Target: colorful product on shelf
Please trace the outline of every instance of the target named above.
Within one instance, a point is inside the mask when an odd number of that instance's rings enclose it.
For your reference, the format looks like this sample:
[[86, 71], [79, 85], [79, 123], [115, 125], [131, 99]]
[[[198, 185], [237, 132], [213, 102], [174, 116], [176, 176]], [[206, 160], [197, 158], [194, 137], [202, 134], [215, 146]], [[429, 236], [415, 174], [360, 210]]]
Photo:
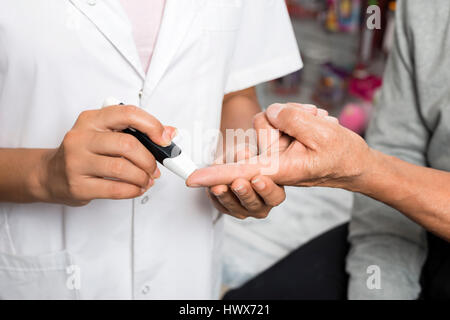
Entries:
[[338, 22], [337, 5], [337, 0], [328, 0], [327, 3], [327, 9], [326, 16], [325, 25], [328, 31], [335, 32], [339, 30]]
[[347, 32], [355, 32], [358, 30], [360, 23], [361, 0], [327, 0], [327, 8], [325, 22], [326, 29], [332, 32], [338, 32], [336, 31]]
[[363, 136], [369, 121], [373, 107], [373, 103], [376, 95], [379, 91], [382, 85], [382, 78], [376, 75], [371, 74], [361, 66], [358, 66], [354, 71], [348, 85], [348, 92], [350, 97], [354, 102], [347, 104], [343, 109], [339, 117], [341, 125]]
[[330, 110], [341, 105], [342, 102], [345, 97], [346, 93], [347, 80], [349, 76], [349, 72], [345, 70], [330, 63], [327, 63], [321, 66], [321, 76], [317, 87], [313, 96], [315, 102], [322, 107]]
[[367, 73], [364, 69], [356, 68], [351, 79], [349, 80], [348, 91], [350, 95], [354, 97], [370, 103], [372, 104], [375, 93], [382, 85], [382, 78], [376, 75], [371, 74]]

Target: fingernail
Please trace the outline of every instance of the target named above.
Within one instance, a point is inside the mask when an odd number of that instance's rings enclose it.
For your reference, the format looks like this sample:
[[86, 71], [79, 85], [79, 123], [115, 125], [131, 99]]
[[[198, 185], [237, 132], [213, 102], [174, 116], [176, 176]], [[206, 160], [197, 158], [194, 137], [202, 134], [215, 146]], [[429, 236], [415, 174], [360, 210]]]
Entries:
[[162, 135], [163, 143], [165, 144], [162, 146], [169, 146], [171, 143], [171, 139], [172, 141], [171, 134], [167, 131], [169, 130], [165, 129]]
[[174, 128], [176, 129], [172, 132], [171, 139], [172, 141], [178, 134], [178, 129]]
[[283, 108], [285, 108], [285, 105], [279, 104], [272, 104], [267, 110], [267, 116], [272, 119], [276, 119]]
[[156, 169], [152, 175], [151, 174], [151, 178], [155, 180], [160, 178], [161, 174], [160, 170], [158, 169], [160, 168], [156, 168]]
[[264, 182], [258, 179], [256, 179], [252, 181], [252, 183], [257, 190], [263, 190], [265, 187], [266, 186]]
[[235, 188], [234, 187], [234, 191], [240, 195], [244, 195], [246, 192], [245, 188], [243, 187], [245, 186], [239, 186]]

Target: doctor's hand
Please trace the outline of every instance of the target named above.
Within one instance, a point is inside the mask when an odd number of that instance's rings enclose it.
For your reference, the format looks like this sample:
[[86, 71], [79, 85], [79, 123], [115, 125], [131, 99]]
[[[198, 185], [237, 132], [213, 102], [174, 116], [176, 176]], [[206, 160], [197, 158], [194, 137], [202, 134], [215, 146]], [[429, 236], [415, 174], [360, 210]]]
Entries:
[[[276, 207], [284, 201], [286, 197], [284, 188], [277, 185], [269, 178], [264, 176], [257, 176], [250, 180], [239, 178], [233, 181], [228, 185], [226, 184], [216, 185], [207, 189], [207, 193], [216, 209], [222, 213], [227, 214], [239, 219], [245, 219], [249, 217], [260, 219], [266, 218], [273, 207]], [[246, 159], [257, 153], [249, 146], [243, 146], [239, 151], [239, 147], [234, 155], [234, 162], [240, 159]], [[224, 163], [228, 157], [224, 156], [220, 158], [220, 163]]]
[[256, 123], [255, 127], [270, 127], [280, 130], [283, 134], [280, 139], [289, 139], [288, 143], [275, 144], [276, 147], [270, 146], [263, 152], [252, 160], [236, 164], [227, 164], [201, 169], [195, 172], [189, 177], [187, 184], [192, 187], [208, 186], [219, 184], [226, 184], [238, 178], [250, 179], [255, 176], [265, 172], [269, 168], [275, 169], [266, 174], [270, 178], [279, 185], [301, 186], [320, 186], [348, 188], [350, 184], [356, 184], [359, 179], [366, 171], [365, 165], [370, 162], [371, 153], [370, 149], [361, 137], [349, 130], [339, 125], [337, 119], [327, 116], [318, 116], [295, 104], [281, 105], [277, 104], [269, 107], [263, 119]]
[[141, 109], [134, 106], [112, 106], [103, 109], [86, 111], [82, 112], [71, 130], [66, 134], [62, 143], [58, 149], [50, 150], [44, 158], [40, 173], [41, 195], [42, 201], [78, 206], [85, 205], [94, 199], [125, 199], [139, 197], [154, 184], [154, 179], [159, 178], [160, 173], [153, 155], [133, 136], [119, 131], [132, 127], [148, 135], [154, 142], [164, 146], [169, 145], [177, 130], [171, 127], [165, 127], [155, 118]]

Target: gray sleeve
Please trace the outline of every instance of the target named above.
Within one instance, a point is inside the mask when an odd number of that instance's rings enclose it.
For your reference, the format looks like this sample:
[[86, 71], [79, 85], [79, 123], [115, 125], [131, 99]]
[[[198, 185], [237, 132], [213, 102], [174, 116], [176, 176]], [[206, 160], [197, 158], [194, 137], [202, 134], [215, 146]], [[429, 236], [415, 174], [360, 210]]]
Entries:
[[[349, 287], [349, 299], [416, 299], [420, 292], [419, 278], [426, 255], [426, 239], [424, 230], [397, 211], [370, 198], [357, 194], [355, 198], [349, 238], [351, 249], [347, 259], [347, 270], [350, 276]], [[370, 146], [385, 153], [419, 165], [426, 165], [426, 150], [429, 136], [420, 114], [415, 81], [413, 51], [413, 41], [411, 41], [413, 17], [411, 7], [417, 2], [408, 0], [399, 2], [396, 26], [395, 44], [385, 72], [383, 90], [376, 105], [374, 117], [369, 127], [367, 138]], [[366, 284], [371, 275], [368, 270], [369, 266], [377, 266], [380, 273], [380, 290]]]

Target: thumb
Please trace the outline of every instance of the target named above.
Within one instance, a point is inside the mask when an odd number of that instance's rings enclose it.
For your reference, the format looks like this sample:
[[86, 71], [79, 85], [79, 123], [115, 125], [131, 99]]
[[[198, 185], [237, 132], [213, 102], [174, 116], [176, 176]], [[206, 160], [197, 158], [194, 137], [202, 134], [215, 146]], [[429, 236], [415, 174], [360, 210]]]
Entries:
[[294, 138], [301, 143], [309, 148], [313, 148], [316, 144], [317, 133], [323, 129], [322, 119], [302, 109], [289, 104], [286, 105], [282, 104], [274, 104], [269, 107], [266, 112], [267, 118], [274, 128], [275, 128]]

